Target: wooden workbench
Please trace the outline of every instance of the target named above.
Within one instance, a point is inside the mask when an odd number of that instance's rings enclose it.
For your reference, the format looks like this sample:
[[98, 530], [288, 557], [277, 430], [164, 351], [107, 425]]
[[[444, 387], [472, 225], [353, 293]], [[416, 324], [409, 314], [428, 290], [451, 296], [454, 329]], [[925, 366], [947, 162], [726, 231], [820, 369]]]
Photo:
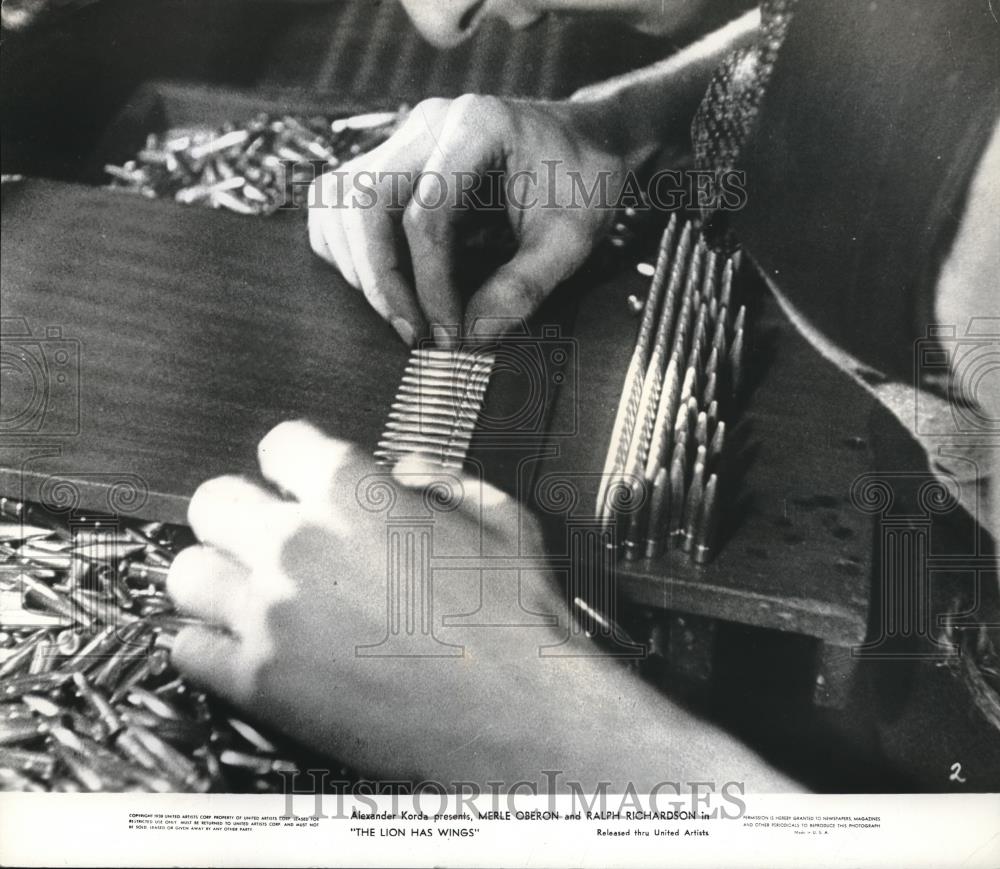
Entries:
[[[375, 445], [405, 362], [406, 350], [359, 294], [309, 251], [300, 212], [253, 220], [84, 186], [29, 180], [3, 186], [2, 294], [4, 319], [23, 318], [33, 338], [4, 337], [4, 352], [30, 345], [30, 353], [79, 350], [78, 381], [54, 387], [39, 425], [11, 425], [7, 408], [0, 440], [0, 493], [37, 500], [40, 487], [54, 477], [73, 481], [85, 510], [108, 510], [183, 523], [187, 499], [201, 481], [220, 472], [254, 472], [256, 441], [280, 420], [300, 416], [369, 448]], [[727, 512], [727, 544], [717, 560], [701, 569], [679, 554], [621, 565], [624, 594], [647, 605], [814, 636], [841, 647], [864, 639], [870, 576], [870, 518], [851, 508], [848, 495], [854, 478], [872, 467], [866, 436], [871, 399], [809, 347], [768, 299], [761, 298], [754, 334], [752, 392], [736, 437], [741, 496]], [[601, 469], [637, 323], [624, 298], [644, 289], [640, 277], [628, 272], [607, 281], [583, 281], [571, 334], [579, 351], [555, 397], [546, 456], [532, 468], [532, 481], [561, 475], [580, 478], [580, 509], [593, 509], [589, 476]], [[503, 466], [481, 442], [476, 449], [489, 475], [503, 474]], [[550, 513], [547, 521], [554, 541], [566, 517]]]

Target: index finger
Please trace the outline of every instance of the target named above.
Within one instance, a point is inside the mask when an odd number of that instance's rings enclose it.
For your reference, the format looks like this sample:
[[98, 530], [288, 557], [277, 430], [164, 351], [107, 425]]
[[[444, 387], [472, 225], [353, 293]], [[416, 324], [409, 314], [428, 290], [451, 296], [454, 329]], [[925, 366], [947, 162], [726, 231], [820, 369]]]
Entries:
[[332, 505], [345, 500], [345, 492], [353, 493], [355, 483], [372, 465], [372, 461], [351, 444], [328, 436], [309, 423], [297, 420], [284, 422], [272, 429], [261, 441], [258, 448], [258, 457], [262, 475], [269, 481], [304, 504], [328, 510]]
[[404, 274], [398, 235], [399, 217], [393, 212], [402, 209], [412, 193], [410, 182], [414, 174], [421, 168], [433, 145], [435, 126], [447, 101], [428, 100], [417, 106], [399, 131], [360, 161], [353, 175], [349, 206], [342, 212], [341, 223], [352, 263], [362, 290], [372, 307], [395, 328], [406, 343], [412, 345], [424, 330], [424, 321], [412, 287]]
[[453, 101], [444, 122], [434, 150], [415, 183], [412, 197], [403, 216], [403, 226], [411, 254], [417, 296], [427, 320], [435, 327], [434, 338], [444, 346], [453, 345], [460, 331], [462, 315], [461, 295], [455, 283], [454, 264], [457, 230], [465, 193], [464, 179], [477, 177], [491, 167], [503, 165], [503, 146], [495, 101], [466, 95]]

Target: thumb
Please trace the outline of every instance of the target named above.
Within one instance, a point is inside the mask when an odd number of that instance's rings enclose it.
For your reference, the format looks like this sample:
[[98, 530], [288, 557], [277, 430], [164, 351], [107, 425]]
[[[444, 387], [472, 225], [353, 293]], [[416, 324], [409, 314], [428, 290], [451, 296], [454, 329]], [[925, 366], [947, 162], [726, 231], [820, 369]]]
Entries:
[[545, 299], [558, 284], [573, 274], [590, 253], [591, 245], [576, 232], [567, 232], [565, 226], [556, 226], [525, 241], [514, 258], [500, 267], [469, 300], [464, 315], [465, 334], [471, 337], [488, 337], [509, 331], [532, 316]]

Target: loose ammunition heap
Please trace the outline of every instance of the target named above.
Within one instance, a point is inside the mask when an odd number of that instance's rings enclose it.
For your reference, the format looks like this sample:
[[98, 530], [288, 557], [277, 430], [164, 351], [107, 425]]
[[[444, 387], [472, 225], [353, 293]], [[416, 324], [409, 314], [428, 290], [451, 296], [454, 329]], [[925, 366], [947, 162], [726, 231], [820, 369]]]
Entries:
[[282, 775], [317, 764], [249, 721], [238, 717], [226, 705], [189, 685], [170, 665], [169, 652], [174, 635], [192, 619], [176, 612], [163, 587], [173, 555], [190, 539], [187, 530], [152, 524], [131, 524], [105, 518], [67, 524], [38, 507], [0, 497], [0, 790], [39, 791], [282, 792]]
[[628, 367], [598, 495], [597, 512], [607, 524], [617, 524], [615, 489], [628, 488], [642, 506], [631, 513], [624, 531], [625, 558], [655, 558], [668, 546], [684, 549], [699, 564], [710, 560], [719, 546], [720, 488], [727, 422], [723, 418], [733, 406], [743, 378], [746, 319], [746, 307], [736, 299], [734, 285], [739, 269], [739, 254], [726, 258], [710, 250], [690, 221], [682, 225], [675, 214], [663, 234], [633, 353]]
[[273, 116], [262, 113], [242, 125], [227, 124], [219, 128], [175, 129], [161, 135], [150, 134], [143, 149], [123, 166], [105, 165], [105, 172], [111, 176], [111, 187], [153, 198], [171, 198], [178, 202], [225, 209], [245, 215], [268, 215], [283, 207], [303, 205], [310, 180], [372, 149], [386, 140], [397, 128], [406, 113], [405, 106], [398, 111], [369, 113], [345, 118]]
[[393, 465], [407, 454], [415, 453], [442, 467], [462, 468], [481, 408], [494, 362], [492, 354], [421, 347], [416, 347], [412, 352], [375, 455], [380, 464]]

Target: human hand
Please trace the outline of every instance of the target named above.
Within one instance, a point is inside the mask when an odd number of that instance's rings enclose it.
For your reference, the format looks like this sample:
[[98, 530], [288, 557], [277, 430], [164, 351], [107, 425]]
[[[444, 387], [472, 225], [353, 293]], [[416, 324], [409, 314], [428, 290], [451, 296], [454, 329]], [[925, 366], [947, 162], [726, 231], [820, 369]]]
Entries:
[[[376, 311], [391, 323], [406, 343], [411, 344], [431, 325], [435, 339], [445, 346], [455, 343], [457, 332], [496, 333], [504, 321], [517, 322], [530, 316], [554, 288], [581, 265], [610, 225], [613, 202], [584, 205], [595, 184], [606, 185], [606, 200], [617, 194], [625, 175], [625, 161], [596, 121], [600, 114], [585, 104], [519, 101], [467, 94], [455, 100], [431, 99], [418, 103], [395, 136], [371, 152], [316, 180], [310, 195], [309, 236], [313, 251], [339, 268], [347, 282], [362, 290]], [[463, 311], [463, 294], [455, 279], [454, 267], [473, 182], [489, 175], [503, 180], [504, 206], [517, 246], [516, 254], [475, 290]]]
[[[171, 565], [166, 587], [179, 607], [208, 623], [181, 629], [173, 643], [172, 660], [183, 673], [318, 751], [345, 760], [380, 779], [433, 780], [448, 788], [471, 783], [534, 781], [546, 786], [546, 770], [559, 772], [589, 791], [603, 782], [644, 792], [662, 782], [735, 777], [752, 789], [789, 790], [795, 786], [730, 737], [670, 702], [650, 685], [601, 654], [570, 624], [566, 600], [544, 568], [542, 539], [535, 521], [512, 498], [469, 477], [449, 477], [411, 455], [388, 473], [346, 443], [328, 438], [306, 423], [282, 423], [264, 438], [259, 449], [261, 472], [286, 498], [239, 477], [221, 477], [203, 484], [191, 500], [188, 520], [202, 543], [182, 551]], [[433, 514], [432, 540], [422, 533]]]
[[[180, 608], [206, 620], [210, 626], [186, 628], [178, 634], [172, 653], [175, 664], [191, 677], [318, 750], [384, 775], [433, 774], [448, 782], [476, 775], [482, 780], [528, 755], [532, 710], [542, 717], [561, 693], [581, 688], [540, 662], [538, 647], [566, 640], [566, 602], [543, 570], [435, 571], [398, 571], [416, 600], [416, 612], [396, 613], [424, 644], [396, 657], [379, 656], [377, 645], [389, 636], [387, 601], [393, 601], [388, 578], [386, 516], [368, 511], [379, 498], [395, 498], [394, 515], [425, 515], [424, 497], [440, 497], [449, 482], [460, 501], [454, 510], [434, 513], [433, 557], [491, 558], [487, 565], [501, 565], [506, 557], [542, 554], [541, 538], [534, 520], [509, 497], [470, 478], [444, 477], [418, 460], [401, 462], [391, 474], [345, 443], [328, 438], [306, 423], [283, 423], [265, 437], [259, 447], [260, 470], [288, 499], [239, 477], [221, 477], [201, 485], [190, 502], [189, 522], [202, 543], [177, 555], [166, 586]], [[508, 585], [515, 608], [511, 626], [441, 627], [442, 615], [476, 612], [490, 595], [483, 582]]]

